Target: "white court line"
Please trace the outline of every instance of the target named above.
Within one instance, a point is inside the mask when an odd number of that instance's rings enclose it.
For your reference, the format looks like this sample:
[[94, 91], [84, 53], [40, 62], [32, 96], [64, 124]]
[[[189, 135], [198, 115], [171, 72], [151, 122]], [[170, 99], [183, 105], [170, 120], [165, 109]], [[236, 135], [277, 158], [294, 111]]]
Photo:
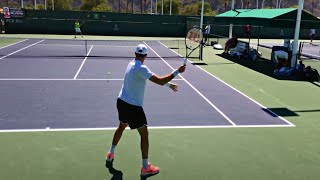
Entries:
[[[266, 128], [285, 127], [293, 127], [289, 125], [239, 125], [235, 126], [231, 125], [224, 125], [222, 126], [148, 126], [148, 129], [208, 129], [227, 128]], [[116, 127], [96, 128], [53, 128], [47, 127], [43, 129], [22, 129], [4, 130], [0, 130], [0, 133], [6, 133], [25, 132], [60, 132], [67, 131], [65, 132], [76, 131], [106, 131], [115, 130], [118, 128]], [[128, 129], [130, 128], [125, 128]]]
[[[304, 53], [302, 51], [301, 56], [301, 57], [306, 57], [304, 55], [309, 56], [313, 57], [311, 56], [315, 57], [320, 58], [320, 56], [318, 55], [306, 53]], [[319, 52], [320, 54], [320, 50], [319, 48]], [[307, 56], [306, 58], [308, 58]], [[303, 59], [304, 58], [302, 58], [302, 59]]]
[[86, 56], [83, 61], [81, 65], [78, 70], [73, 79], [77, 79], [77, 77], [79, 74], [82, 68], [88, 57], [88, 56], [93, 48], [93, 46], [91, 46], [90, 49], [86, 55]]
[[[62, 46], [71, 47], [76, 47], [78, 46], [82, 47], [86, 45], [82, 44], [84, 45], [78, 44], [73, 44], [75, 45], [69, 44], [37, 44], [37, 46], [60, 46], [64, 47]], [[112, 47], [116, 48], [120, 48], [124, 47], [125, 48], [130, 48], [135, 47], [137, 46], [123, 46], [119, 45], [121, 46], [107, 45], [90, 45], [90, 46], [105, 47], [114, 48]]]
[[29, 39], [25, 39], [20, 41], [19, 41], [15, 43], [11, 44], [1, 47], [0, 48], [1, 49], [3, 49], [17, 44], [25, 41]]
[[[220, 79], [214, 75], [210, 73], [204, 69], [199, 66], [195, 66], [199, 68], [200, 68], [200, 69], [208, 74], [221, 82], [232, 89], [245, 97], [258, 105], [262, 108], [266, 109], [267, 111], [275, 116], [276, 116], [282, 120], [289, 124], [290, 127], [295, 127], [295, 125], [281, 116], [280, 116], [264, 106], [258, 102], [248, 96], [232, 86]], [[184, 56], [181, 55], [169, 48], [165, 45], [162, 43], [158, 41], [161, 44], [169, 49], [176, 54], [182, 57]], [[192, 63], [189, 59], [188, 61], [191, 63]]]
[[[209, 100], [197, 89], [182, 76], [181, 75], [181, 74], [178, 75], [193, 89], [206, 101], [217, 111], [230, 123], [234, 126], [236, 126], [236, 124], [227, 116], [217, 107]], [[167, 62], [158, 54], [145, 42], [143, 40], [143, 44], [144, 42], [149, 48], [150, 49], [164, 62], [173, 70], [175, 69]]]
[[23, 50], [35, 45], [44, 41], [45, 40], [41, 40], [37, 42], [25, 47], [11, 53], [7, 55], [0, 57], [0, 60], [10, 56]]
[[[33, 79], [17, 78], [9, 78], [1, 79], [0, 77], [0, 81], [122, 81], [125, 79], [44, 79], [46, 78], [40, 79]], [[180, 81], [184, 79], [182, 79], [172, 79], [175, 81]]]

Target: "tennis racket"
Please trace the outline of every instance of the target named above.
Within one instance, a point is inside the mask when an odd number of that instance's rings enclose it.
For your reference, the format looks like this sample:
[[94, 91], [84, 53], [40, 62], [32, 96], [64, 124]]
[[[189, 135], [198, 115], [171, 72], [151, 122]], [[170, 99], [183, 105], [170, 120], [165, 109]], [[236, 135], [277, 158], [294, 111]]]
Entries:
[[198, 48], [202, 43], [203, 35], [202, 29], [198, 27], [193, 27], [189, 29], [185, 38], [185, 44], [188, 49], [193, 51], [194, 50]]

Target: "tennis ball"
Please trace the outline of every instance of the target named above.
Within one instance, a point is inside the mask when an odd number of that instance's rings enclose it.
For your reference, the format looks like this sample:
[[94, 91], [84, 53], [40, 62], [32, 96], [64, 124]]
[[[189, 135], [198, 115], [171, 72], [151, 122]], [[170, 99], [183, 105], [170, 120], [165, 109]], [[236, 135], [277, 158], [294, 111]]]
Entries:
[[111, 75], [111, 72], [109, 72], [106, 74]]

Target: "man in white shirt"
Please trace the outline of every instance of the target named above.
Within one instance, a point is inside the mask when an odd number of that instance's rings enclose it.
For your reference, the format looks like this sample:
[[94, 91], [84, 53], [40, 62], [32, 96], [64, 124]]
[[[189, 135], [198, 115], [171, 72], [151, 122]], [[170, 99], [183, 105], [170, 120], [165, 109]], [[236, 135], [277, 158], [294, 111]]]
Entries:
[[125, 74], [123, 85], [120, 91], [117, 101], [117, 106], [119, 118], [119, 125], [114, 135], [111, 148], [110, 149], [106, 156], [106, 167], [109, 168], [112, 164], [114, 157], [114, 151], [116, 146], [121, 138], [123, 132], [128, 125], [132, 129], [137, 129], [140, 135], [141, 139], [142, 165], [141, 172], [141, 176], [146, 176], [153, 175], [159, 173], [160, 168], [155, 166], [148, 162], [148, 156], [149, 144], [148, 135], [147, 120], [142, 106], [143, 106], [144, 95], [146, 83], [148, 79], [153, 82], [160, 85], [170, 87], [173, 91], [177, 91], [177, 85], [169, 82], [180, 73], [183, 73], [185, 70], [185, 66], [181, 66], [175, 70], [171, 73], [161, 77], [151, 72], [147, 66], [143, 64], [147, 56], [147, 47], [143, 44], [139, 44], [136, 48], [135, 55], [135, 59], [128, 64]]
[[316, 30], [313, 28], [311, 29], [310, 30], [310, 42], [311, 40], [310, 44], [314, 43], [313, 42], [313, 38], [314, 39], [316, 34]]
[[277, 63], [279, 62], [279, 57], [281, 59], [288, 60], [288, 56], [289, 56], [287, 52], [280, 50], [276, 51], [274, 51], [273, 54], [274, 62]]
[[209, 22], [207, 22], [207, 24], [205, 28], [204, 37], [205, 37], [204, 44], [204, 45], [208, 45], [209, 44], [208, 40], [209, 42], [209, 37], [211, 30], [211, 26]]

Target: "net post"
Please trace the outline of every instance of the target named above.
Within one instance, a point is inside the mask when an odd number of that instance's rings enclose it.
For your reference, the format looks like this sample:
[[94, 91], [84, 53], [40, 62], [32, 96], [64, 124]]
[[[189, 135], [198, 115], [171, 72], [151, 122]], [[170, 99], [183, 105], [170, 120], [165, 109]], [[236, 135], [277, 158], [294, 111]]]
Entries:
[[178, 54], [180, 54], [180, 40], [176, 40], [178, 41]]
[[202, 61], [203, 61], [203, 43], [201, 43], [199, 50], [199, 60]]
[[299, 44], [298, 55], [298, 59], [301, 59], [302, 48], [303, 46], [303, 42], [300, 42]]
[[261, 26], [259, 26], [258, 35], [258, 40], [257, 47], [257, 51], [259, 51], [260, 40], [261, 34]]
[[85, 55], [86, 57], [88, 53], [87, 48], [87, 40], [85, 40]]

